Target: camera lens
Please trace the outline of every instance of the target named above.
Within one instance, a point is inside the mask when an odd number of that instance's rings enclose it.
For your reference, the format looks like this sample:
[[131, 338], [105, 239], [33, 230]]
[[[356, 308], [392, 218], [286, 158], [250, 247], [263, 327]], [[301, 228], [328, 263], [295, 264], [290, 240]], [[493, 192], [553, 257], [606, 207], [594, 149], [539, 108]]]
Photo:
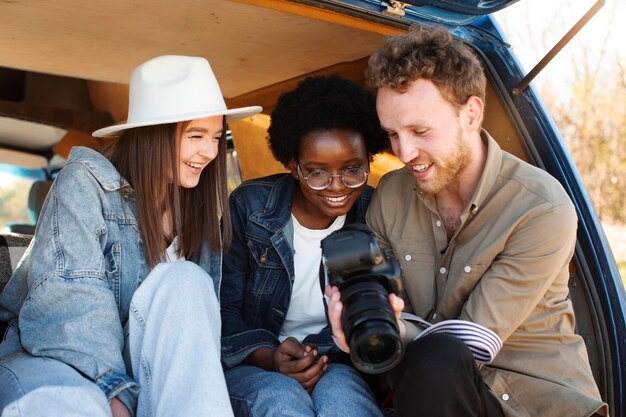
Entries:
[[360, 334], [356, 331], [353, 335], [351, 345], [351, 358], [356, 367], [364, 372], [371, 373], [380, 373], [385, 372], [393, 368], [399, 363], [402, 358], [403, 350], [403, 345], [395, 329], [387, 323], [382, 323], [378, 329], [371, 327]]
[[400, 339], [395, 316], [388, 300], [388, 292], [382, 284], [369, 277], [366, 281], [352, 280], [340, 288], [344, 310], [342, 325], [351, 350], [351, 359], [356, 368], [366, 373], [380, 373], [388, 371], [397, 365], [402, 359], [404, 347]]

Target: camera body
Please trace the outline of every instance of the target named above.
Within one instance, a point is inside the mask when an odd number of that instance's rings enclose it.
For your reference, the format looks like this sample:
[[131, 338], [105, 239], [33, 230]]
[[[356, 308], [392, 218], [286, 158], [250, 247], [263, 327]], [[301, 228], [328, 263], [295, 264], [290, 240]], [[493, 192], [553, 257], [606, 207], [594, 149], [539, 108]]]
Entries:
[[321, 241], [322, 253], [321, 278], [326, 284], [338, 287], [343, 305], [342, 327], [349, 345], [351, 359], [356, 368], [366, 373], [380, 373], [388, 371], [397, 365], [402, 358], [404, 350], [395, 316], [388, 299], [389, 293], [399, 294], [403, 288], [400, 265], [397, 259], [380, 248], [371, 229], [366, 224], [350, 224], [332, 233]]

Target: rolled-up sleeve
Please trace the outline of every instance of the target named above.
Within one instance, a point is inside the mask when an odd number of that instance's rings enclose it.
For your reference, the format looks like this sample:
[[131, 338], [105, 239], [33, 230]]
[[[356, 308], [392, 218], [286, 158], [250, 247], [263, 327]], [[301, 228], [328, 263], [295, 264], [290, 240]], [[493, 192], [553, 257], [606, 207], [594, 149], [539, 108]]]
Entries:
[[239, 364], [251, 353], [262, 347], [273, 348], [280, 344], [278, 338], [268, 330], [260, 328], [254, 328], [245, 322], [242, 311], [246, 287], [250, 269], [248, 262], [249, 252], [245, 238], [245, 232], [247, 217], [247, 212], [244, 203], [238, 199], [237, 192], [233, 192], [229, 200], [233, 229], [233, 238], [230, 248], [223, 254], [223, 275], [220, 294], [221, 300], [222, 332], [222, 361], [225, 366], [230, 368]]

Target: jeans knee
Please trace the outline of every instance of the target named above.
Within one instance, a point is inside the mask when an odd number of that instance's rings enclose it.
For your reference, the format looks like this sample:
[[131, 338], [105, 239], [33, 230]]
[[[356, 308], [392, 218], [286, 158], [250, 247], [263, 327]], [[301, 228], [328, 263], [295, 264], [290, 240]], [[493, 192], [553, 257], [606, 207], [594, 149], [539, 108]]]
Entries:
[[337, 363], [329, 363], [327, 370], [317, 384], [315, 389], [314, 394], [330, 397], [331, 396], [342, 396], [342, 392], [346, 390], [363, 393], [369, 393], [369, 388], [363, 379], [356, 370], [356, 369], [348, 365]]
[[217, 329], [221, 327], [219, 308], [219, 304], [212, 281], [209, 275], [197, 265], [186, 261], [175, 262], [157, 265], [135, 292], [131, 301], [130, 312], [135, 322], [145, 330], [149, 322], [158, 323], [165, 326], [169, 324], [175, 328], [190, 327], [198, 325], [195, 319], [203, 320], [208, 317], [211, 321], [211, 327]]
[[175, 278], [176, 282], [176, 287], [180, 288], [180, 290], [193, 294], [197, 292], [205, 293], [208, 292], [213, 296], [215, 296], [215, 292], [212, 283], [211, 277], [197, 265], [191, 262], [176, 262], [177, 267], [173, 269], [171, 276]]
[[272, 377], [271, 379], [262, 390], [273, 396], [277, 392], [284, 394], [284, 398], [295, 398], [302, 397], [305, 393], [308, 397], [308, 394], [296, 379], [279, 373], [269, 373]]
[[363, 379], [355, 369], [347, 365], [335, 363], [331, 363], [325, 373], [319, 381], [311, 395], [314, 401], [317, 411], [319, 417], [339, 415], [349, 417], [383, 417], [375, 398], [370, 389]]
[[166, 294], [168, 299], [179, 300], [183, 303], [193, 300], [198, 296], [204, 299], [217, 300], [217, 298], [211, 277], [202, 269], [197, 265], [188, 261], [179, 261], [177, 262], [159, 264], [139, 288], [140, 290], [144, 285], [153, 286], [155, 294], [163, 293]]
[[64, 386], [60, 384], [56, 386], [42, 386], [29, 391], [10, 402], [1, 402], [0, 407], [3, 417], [23, 417], [28, 416], [63, 415], [103, 417], [110, 415], [110, 409], [103, 393], [95, 384], [79, 386]]
[[0, 364], [0, 385], [2, 388], [0, 391], [0, 410], [2, 410], [14, 401], [18, 399], [25, 394], [16, 375], [8, 368]]
[[275, 416], [279, 415], [298, 416], [312, 416], [314, 408], [313, 401], [309, 395], [295, 379], [277, 372], [269, 372], [256, 367], [241, 365], [226, 372], [226, 378], [231, 401], [237, 416]]

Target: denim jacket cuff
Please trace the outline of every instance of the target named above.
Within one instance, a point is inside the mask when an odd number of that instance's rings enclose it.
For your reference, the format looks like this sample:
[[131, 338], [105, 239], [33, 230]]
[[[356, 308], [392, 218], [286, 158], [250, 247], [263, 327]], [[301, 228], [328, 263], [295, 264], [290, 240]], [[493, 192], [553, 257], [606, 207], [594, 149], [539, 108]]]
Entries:
[[140, 389], [138, 384], [131, 379], [128, 375], [111, 370], [103, 374], [96, 379], [95, 382], [99, 388], [103, 391], [108, 401], [115, 397], [122, 401], [131, 414], [132, 416], [136, 407], [138, 394]]
[[221, 342], [222, 346], [221, 353], [222, 364], [227, 368], [231, 368], [242, 363], [246, 357], [256, 350], [265, 347], [273, 349], [281, 343], [276, 336], [268, 330], [262, 329], [257, 329], [226, 337], [222, 337]]
[[125, 389], [118, 393], [116, 396], [125, 406], [129, 412], [131, 417], [135, 417], [135, 410], [137, 403], [138, 388], [132, 388], [130, 389]]

